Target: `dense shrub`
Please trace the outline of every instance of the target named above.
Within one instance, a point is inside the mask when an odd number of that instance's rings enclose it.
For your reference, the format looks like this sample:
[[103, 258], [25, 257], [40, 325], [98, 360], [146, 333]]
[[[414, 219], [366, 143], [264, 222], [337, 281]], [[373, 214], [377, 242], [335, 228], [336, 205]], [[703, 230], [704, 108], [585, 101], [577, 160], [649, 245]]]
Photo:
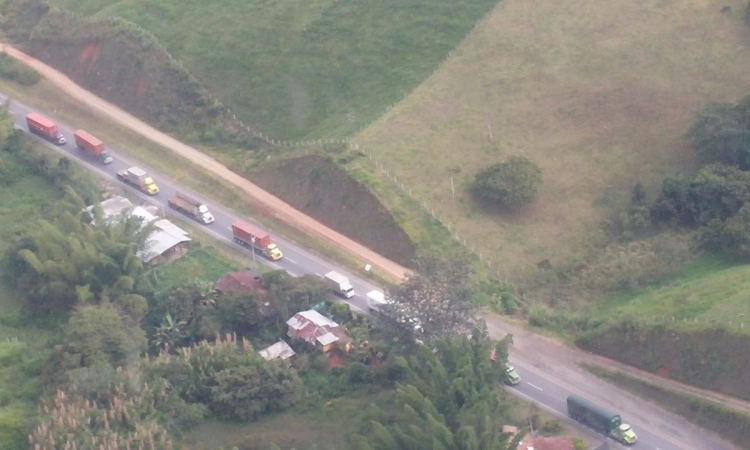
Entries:
[[213, 344], [206, 341], [189, 347], [183, 348], [180, 355], [172, 355], [164, 352], [145, 366], [151, 375], [163, 378], [180, 398], [190, 403], [201, 403], [207, 405], [211, 411], [225, 418], [232, 419], [253, 420], [263, 413], [281, 410], [297, 402], [302, 383], [294, 370], [276, 361], [265, 361], [250, 345], [246, 340], [238, 341], [230, 335], [223, 339], [219, 338]]
[[490, 166], [480, 171], [476, 176], [471, 191], [480, 199], [512, 210], [520, 208], [534, 200], [542, 183], [542, 172], [540, 168], [526, 157], [520, 156], [512, 156], [504, 162]]
[[22, 64], [5, 53], [0, 53], [0, 76], [7, 79], [17, 82], [25, 86], [33, 86], [41, 80], [41, 76], [37, 71]]

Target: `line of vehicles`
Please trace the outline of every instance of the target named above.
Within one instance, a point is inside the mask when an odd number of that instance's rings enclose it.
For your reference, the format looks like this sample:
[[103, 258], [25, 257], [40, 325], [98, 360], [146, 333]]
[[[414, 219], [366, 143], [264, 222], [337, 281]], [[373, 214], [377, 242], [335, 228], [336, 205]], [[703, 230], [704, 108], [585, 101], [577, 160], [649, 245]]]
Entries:
[[[621, 417], [578, 396], [572, 395], [567, 398], [568, 415], [573, 419], [605, 435], [625, 444], [632, 444], [637, 441], [637, 437], [631, 426], [622, 422]], [[251, 224], [241, 221], [236, 221], [231, 225], [234, 242], [253, 251], [257, 250], [273, 261], [279, 261], [284, 255], [272, 240], [269, 233]], [[179, 192], [168, 200], [169, 207], [206, 225], [213, 223], [215, 219], [205, 204], [198, 200]], [[57, 145], [64, 145], [68, 142], [53, 121], [33, 111], [26, 116], [26, 122], [30, 131]], [[78, 149], [87, 153], [97, 161], [105, 165], [112, 163], [114, 158], [107, 152], [103, 142], [84, 130], [80, 129], [74, 132], [75, 142]], [[117, 172], [117, 179], [149, 195], [158, 195], [159, 189], [151, 176], [143, 168], [131, 167]], [[353, 287], [348, 278], [334, 271], [330, 271], [323, 276], [326, 286], [334, 293], [348, 300], [356, 295]], [[390, 303], [382, 291], [374, 290], [366, 294], [368, 311], [379, 315], [394, 314], [388, 307]], [[515, 386], [522, 380], [512, 365], [505, 364], [504, 383]], [[404, 317], [397, 313], [399, 322], [412, 324], [415, 330], [422, 328], [417, 319]]]
[[[276, 261], [281, 259], [283, 254], [273, 241], [269, 233], [255, 226], [245, 222], [238, 221], [231, 225], [235, 242], [252, 250], [256, 249], [271, 260]], [[207, 206], [202, 202], [183, 193], [178, 192], [167, 201], [169, 207], [205, 225], [212, 224], [216, 220]], [[104, 165], [112, 163], [114, 158], [107, 151], [104, 142], [85, 130], [79, 129], [74, 132], [75, 143], [78, 149]], [[30, 131], [55, 144], [61, 146], [67, 144], [67, 140], [60, 131], [55, 122], [44, 116], [35, 112], [26, 115], [26, 123]], [[148, 195], [153, 196], [159, 194], [160, 190], [153, 178], [147, 171], [135, 166], [117, 172], [116, 176], [118, 180]]]

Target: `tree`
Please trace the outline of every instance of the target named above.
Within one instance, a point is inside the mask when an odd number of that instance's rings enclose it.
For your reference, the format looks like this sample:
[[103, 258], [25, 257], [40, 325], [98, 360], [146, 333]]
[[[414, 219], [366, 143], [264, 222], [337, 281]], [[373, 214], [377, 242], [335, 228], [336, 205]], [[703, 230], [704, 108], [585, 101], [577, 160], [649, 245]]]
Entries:
[[456, 333], [464, 331], [472, 324], [476, 307], [474, 303], [473, 265], [469, 255], [462, 253], [449, 260], [434, 254], [420, 255], [415, 262], [416, 272], [403, 283], [388, 292], [388, 297], [393, 303], [385, 309], [386, 314], [407, 323], [412, 319], [417, 319], [418, 323], [416, 329], [417, 333], [430, 339], [435, 337], [446, 338]]
[[295, 372], [275, 361], [268, 362], [256, 357], [252, 364], [227, 368], [215, 374], [216, 385], [211, 388], [212, 397], [210, 407], [216, 414], [229, 419], [254, 420], [264, 413], [283, 410], [297, 402], [298, 394], [302, 383]]
[[[495, 342], [489, 339], [484, 326], [473, 330], [471, 337], [455, 336], [450, 339], [436, 341], [436, 353], [424, 346], [417, 356], [410, 358], [406, 374], [402, 383], [397, 384], [396, 393], [384, 403], [392, 405], [386, 413], [377, 404], [359, 415], [360, 430], [352, 439], [355, 447], [376, 450], [431, 450], [435, 449], [456, 450], [515, 450], [518, 446], [523, 433], [512, 439], [501, 431], [502, 419], [511, 416], [509, 404], [503, 403], [495, 391], [498, 385], [506, 363], [507, 341]], [[497, 356], [494, 362], [489, 358], [494, 348]]]
[[679, 178], [669, 178], [664, 181], [661, 192], [651, 209], [652, 216], [655, 220], [673, 225], [679, 225], [692, 227], [705, 225], [713, 220], [724, 221], [736, 214], [750, 197], [750, 172], [741, 171], [736, 167], [717, 164], [711, 164], [700, 170], [693, 179]]
[[724, 103], [712, 103], [707, 105], [699, 111], [697, 118], [689, 131], [689, 135], [693, 142], [700, 160], [708, 163], [717, 162], [728, 165], [737, 165], [743, 170], [750, 169], [750, 129], [747, 120], [750, 101], [747, 96], [740, 104], [736, 105]]
[[721, 250], [747, 258], [750, 258], [750, 204], [746, 204], [739, 210], [737, 214], [722, 223], [719, 220], [710, 222], [704, 227], [699, 230], [699, 236], [703, 244], [711, 248]]
[[57, 364], [60, 358], [53, 355], [53, 365], [52, 370], [56, 371], [76, 369], [82, 367], [91, 367], [102, 364], [109, 365], [113, 367], [128, 367], [138, 363], [141, 354], [145, 351], [147, 342], [144, 333], [141, 329], [126, 322], [121, 314], [110, 305], [84, 306], [74, 312], [65, 328], [64, 335], [64, 343], [61, 349], [63, 364]]
[[143, 368], [150, 377], [164, 379], [172, 391], [187, 403], [201, 403], [206, 405], [217, 414], [225, 418], [253, 420], [263, 413], [280, 410], [292, 405], [297, 399], [297, 395], [301, 388], [301, 382], [293, 369], [275, 361], [265, 361], [244, 338], [239, 342], [234, 335], [228, 335], [223, 340], [220, 336], [213, 344], [205, 341], [181, 349], [177, 355], [162, 352], [158, 357], [150, 360]]
[[488, 167], [482, 170], [476, 175], [472, 190], [475, 195], [482, 200], [502, 206], [511, 210], [518, 209], [534, 200], [542, 183], [542, 172], [540, 168], [526, 157], [520, 156], [512, 156], [505, 161]]
[[[136, 255], [138, 248], [143, 245], [150, 228], [141, 226], [141, 219], [135, 217], [107, 225], [103, 224], [93, 227], [85, 223], [82, 210], [84, 201], [69, 188], [59, 206], [55, 221], [39, 221], [31, 227], [9, 254], [8, 265], [16, 286], [28, 293], [28, 306], [36, 312], [67, 312], [80, 303], [117, 301], [118, 297], [133, 294], [143, 294], [150, 289], [145, 279], [142, 261]], [[121, 300], [136, 321], [142, 311], [137, 298], [128, 297]]]

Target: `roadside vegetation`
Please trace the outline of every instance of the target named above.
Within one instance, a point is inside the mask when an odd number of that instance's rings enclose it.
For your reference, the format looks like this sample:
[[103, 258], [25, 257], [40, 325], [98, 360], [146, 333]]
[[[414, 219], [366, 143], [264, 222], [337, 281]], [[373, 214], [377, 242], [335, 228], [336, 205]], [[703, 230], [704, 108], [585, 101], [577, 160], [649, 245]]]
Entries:
[[707, 429], [730, 441], [741, 448], [745, 446], [750, 438], [750, 416], [730, 409], [719, 403], [705, 400], [688, 394], [676, 392], [617, 371], [613, 371], [597, 366], [585, 366], [587, 370], [597, 376], [631, 392], [663, 408], [686, 418], [702, 428]]

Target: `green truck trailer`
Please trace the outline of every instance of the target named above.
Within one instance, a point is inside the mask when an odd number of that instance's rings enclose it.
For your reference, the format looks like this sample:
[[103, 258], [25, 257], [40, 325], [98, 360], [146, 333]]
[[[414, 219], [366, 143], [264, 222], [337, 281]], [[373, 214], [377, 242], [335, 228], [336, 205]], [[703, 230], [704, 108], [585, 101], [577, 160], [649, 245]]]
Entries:
[[636, 443], [637, 437], [630, 425], [622, 423], [621, 416], [613, 413], [586, 400], [577, 396], [572, 395], [567, 398], [567, 403], [568, 413], [570, 417], [579, 422], [622, 443], [630, 445]]

